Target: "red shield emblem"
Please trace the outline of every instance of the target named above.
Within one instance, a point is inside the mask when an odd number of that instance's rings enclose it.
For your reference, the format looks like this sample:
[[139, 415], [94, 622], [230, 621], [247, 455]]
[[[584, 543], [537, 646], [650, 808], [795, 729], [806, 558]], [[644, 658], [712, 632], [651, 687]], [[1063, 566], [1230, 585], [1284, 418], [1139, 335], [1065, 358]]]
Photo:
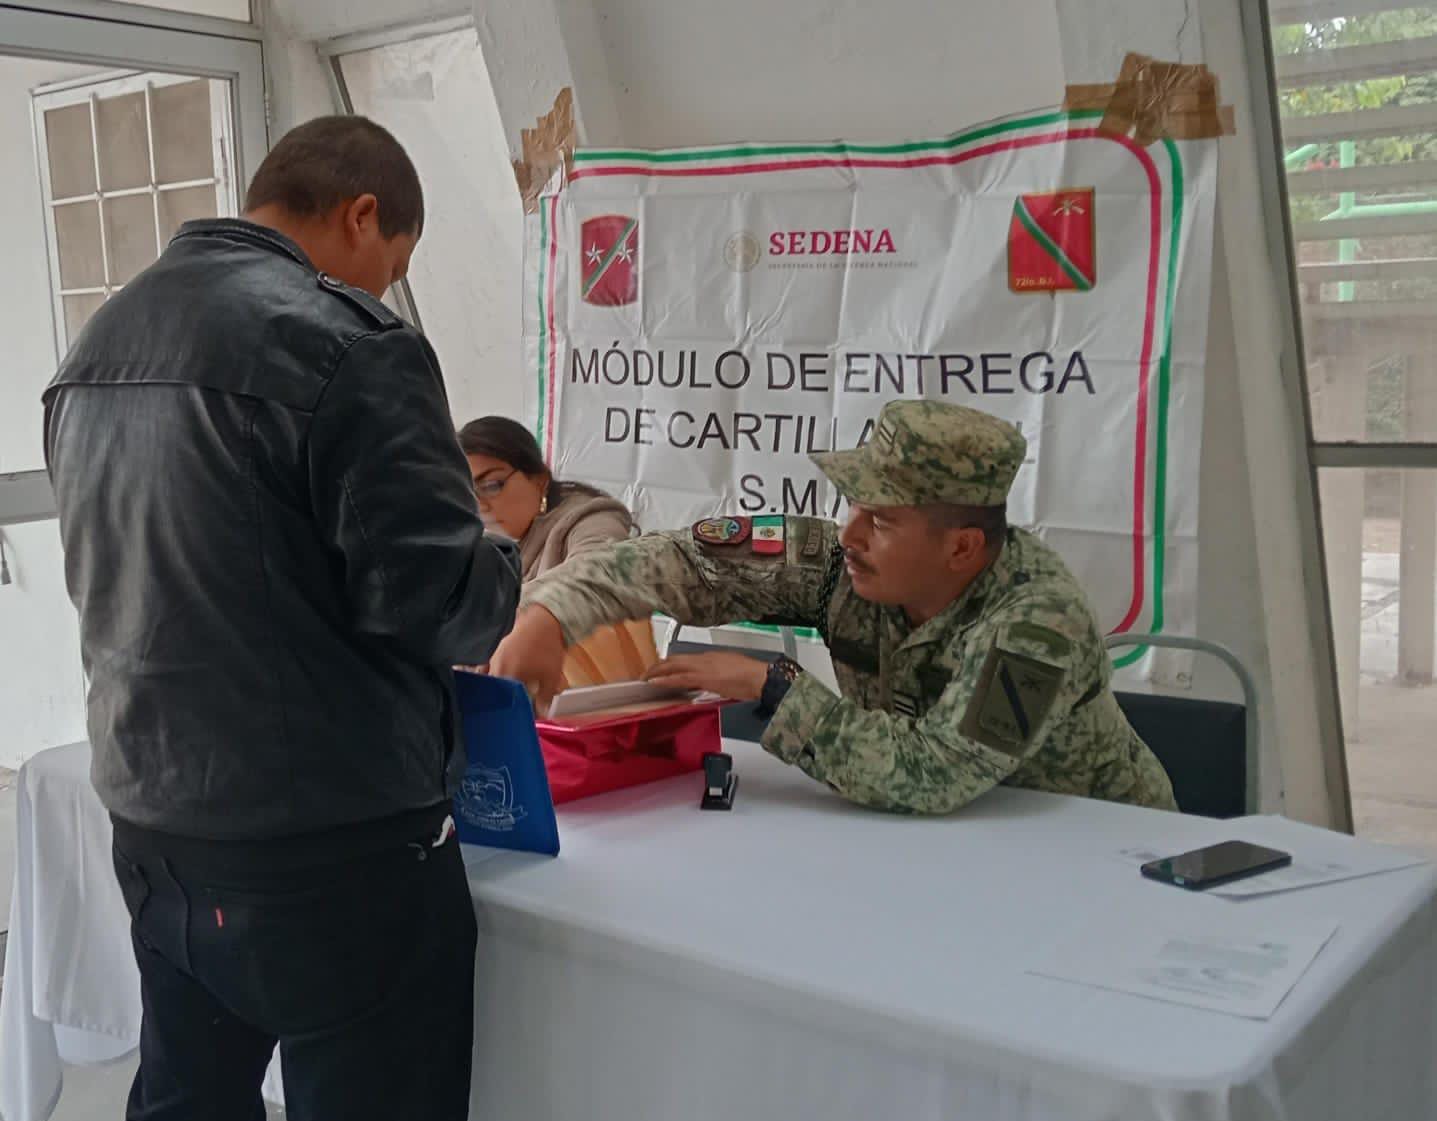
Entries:
[[1094, 197], [1093, 187], [1022, 195], [1015, 202], [1008, 240], [1009, 287], [1014, 292], [1087, 291], [1096, 284]]
[[632, 303], [638, 296], [638, 219], [618, 215], [605, 215], [586, 220], [581, 227], [581, 294], [584, 301], [597, 306], [620, 306]]

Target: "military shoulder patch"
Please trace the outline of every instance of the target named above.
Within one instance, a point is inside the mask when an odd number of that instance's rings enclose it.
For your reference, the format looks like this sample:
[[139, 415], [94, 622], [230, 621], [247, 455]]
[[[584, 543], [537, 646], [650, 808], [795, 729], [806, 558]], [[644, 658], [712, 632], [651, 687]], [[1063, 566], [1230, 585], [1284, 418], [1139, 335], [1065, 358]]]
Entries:
[[1035, 623], [1018, 622], [1001, 627], [991, 647], [960, 725], [960, 732], [969, 738], [1010, 755], [1021, 756], [1034, 744], [1068, 675], [1071, 644], [1065, 636]]
[[[783, 519], [782, 544], [789, 564], [813, 569], [826, 569], [833, 548], [836, 543], [836, 530], [832, 523], [819, 518], [803, 516], [788, 516]], [[759, 519], [755, 519], [755, 537], [759, 532], [757, 526]]]
[[721, 516], [708, 518], [696, 522], [692, 527], [692, 538], [700, 544], [716, 546], [733, 546], [738, 545], [749, 539], [752, 529], [750, 518]]
[[1005, 650], [1065, 665], [1073, 647], [1068, 637], [1051, 628], [1029, 621], [1017, 621], [1006, 625], [999, 631], [998, 644]]
[[905, 718], [916, 719], [919, 715], [918, 699], [913, 695], [901, 692], [894, 692], [892, 698], [892, 709], [895, 714]]

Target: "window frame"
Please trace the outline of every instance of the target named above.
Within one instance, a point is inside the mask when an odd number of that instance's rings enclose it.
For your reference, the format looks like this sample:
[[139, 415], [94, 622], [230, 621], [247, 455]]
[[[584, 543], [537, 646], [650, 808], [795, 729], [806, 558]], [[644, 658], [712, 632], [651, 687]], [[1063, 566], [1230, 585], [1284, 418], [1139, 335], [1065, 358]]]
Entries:
[[1286, 147], [1279, 94], [1283, 84], [1274, 50], [1273, 26], [1302, 14], [1315, 19], [1374, 13], [1412, 6], [1399, 0], [1263, 0], [1239, 5], [1259, 151], [1260, 204], [1272, 267], [1270, 278], [1282, 309], [1281, 378], [1290, 412], [1301, 421], [1303, 467], [1301, 493], [1295, 495], [1304, 549], [1315, 559], [1319, 579], [1305, 583], [1311, 616], [1323, 625], [1314, 629], [1315, 654], [1328, 679], [1318, 714], [1325, 772], [1334, 788], [1334, 807], [1338, 827], [1352, 833], [1353, 821], [1333, 618], [1329, 565], [1319, 492], [1319, 471], [1331, 468], [1364, 469], [1437, 468], [1437, 441], [1375, 442], [1318, 438], [1312, 400], [1298, 264], [1297, 239], [1290, 207], [1285, 164]]
[[1284, 87], [1274, 51], [1273, 12], [1281, 13], [1284, 19], [1303, 14], [1316, 18], [1370, 14], [1413, 6], [1396, 0], [1265, 0], [1243, 8], [1251, 55], [1250, 68], [1255, 97], [1263, 98], [1273, 134], [1264, 148], [1270, 155], [1262, 167], [1265, 217], [1272, 234], [1281, 236], [1274, 246], [1286, 264], [1283, 297], [1292, 309], [1291, 343], [1296, 357], [1295, 382], [1299, 388], [1309, 462], [1314, 474], [1320, 468], [1437, 468], [1437, 440], [1383, 441], [1319, 439], [1312, 410], [1297, 251], [1297, 236], [1291, 216], [1284, 162], [1286, 140], [1283, 129], [1279, 91]]
[[262, 21], [263, 4], [248, 0], [249, 18], [244, 21], [184, 11], [124, 0], [47, 0], [42, 4], [16, 0], [7, 0], [3, 6], [126, 24], [260, 41], [263, 35]]
[[[116, 69], [176, 73], [230, 81], [235, 181], [246, 182], [269, 149], [266, 90], [260, 32], [256, 26], [98, 0], [76, 0], [46, 5], [53, 11], [0, 3], [0, 55], [97, 65]], [[54, 501], [44, 470], [0, 474], [0, 526], [55, 517]]]
[[[330, 89], [333, 106], [337, 113], [352, 116], [355, 112], [352, 98], [344, 75], [342, 61], [345, 56], [463, 30], [476, 30], [476, 25], [471, 11], [465, 6], [450, 14], [381, 30], [351, 34], [320, 42], [317, 48]], [[407, 276], [390, 289], [397, 312], [419, 331], [423, 330], [420, 312]]]
[[[233, 119], [227, 85], [201, 76], [163, 72], [126, 70], [48, 84], [32, 91], [32, 117], [49, 258], [56, 361], [61, 360], [69, 345], [64, 302], [67, 296], [102, 295], [107, 299], [122, 288], [124, 283], [112, 283], [104, 218], [104, 199], [150, 196], [157, 252], [162, 251], [159, 207], [160, 197], [164, 192], [209, 186], [215, 189], [217, 214], [234, 215], [239, 195], [231, 155], [234, 150]], [[152, 90], [197, 80], [208, 82], [214, 177], [160, 184], [156, 176]], [[144, 93], [150, 181], [147, 186], [106, 191], [100, 181], [99, 142], [95, 105], [97, 101], [137, 93]], [[89, 106], [96, 189], [92, 194], [55, 198], [51, 184], [48, 135], [44, 119], [47, 112], [82, 104]], [[57, 207], [96, 201], [100, 207], [99, 235], [105, 276], [102, 286], [65, 289], [60, 279], [58, 232], [55, 219]]]

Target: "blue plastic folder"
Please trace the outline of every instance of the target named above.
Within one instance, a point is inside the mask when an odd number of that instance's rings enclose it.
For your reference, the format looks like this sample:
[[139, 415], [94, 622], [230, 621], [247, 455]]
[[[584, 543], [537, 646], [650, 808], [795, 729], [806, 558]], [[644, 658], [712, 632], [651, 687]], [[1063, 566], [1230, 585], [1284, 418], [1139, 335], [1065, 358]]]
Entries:
[[455, 680], [467, 765], [461, 788], [454, 800], [456, 831], [461, 843], [557, 855], [560, 847], [556, 817], [530, 699], [521, 685], [513, 680], [457, 671]]

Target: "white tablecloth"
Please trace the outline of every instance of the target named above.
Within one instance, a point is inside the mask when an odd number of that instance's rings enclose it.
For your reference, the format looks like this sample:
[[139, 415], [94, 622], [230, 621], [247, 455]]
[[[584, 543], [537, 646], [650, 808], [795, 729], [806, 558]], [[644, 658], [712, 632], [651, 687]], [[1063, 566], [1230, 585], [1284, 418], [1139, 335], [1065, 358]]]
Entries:
[[[113, 871], [110, 822], [89, 782], [90, 748], [84, 743], [44, 751], [24, 763], [17, 778], [16, 870], [0, 1006], [0, 1116], [6, 1121], [46, 1121], [60, 1096], [64, 1063], [88, 1064], [115, 1060], [137, 1049], [142, 1009], [138, 973], [130, 941], [128, 914]], [[277, 1059], [272, 1065], [264, 1089], [270, 1101], [282, 1101]], [[116, 1102], [116, 1117], [123, 1111], [123, 1102]]]
[[[499, 1121], [548, 1118], [558, 1121], [937, 1121], [1423, 1121], [1437, 1116], [1437, 872], [1429, 866], [1237, 904], [1146, 881], [1112, 854], [1128, 845], [1161, 844], [1173, 852], [1235, 834], [1299, 853], [1314, 845], [1363, 843], [1276, 818], [1219, 823], [1092, 801], [1002, 789], [946, 820], [893, 817], [847, 806], [825, 788], [746, 745], [731, 745], [740, 782], [733, 812], [701, 812], [698, 775], [578, 803], [560, 813], [562, 853], [555, 859], [469, 849], [470, 881], [480, 922], [473, 1116]], [[1029, 975], [1055, 943], [1096, 918], [1208, 929], [1234, 917], [1337, 918], [1339, 931], [1270, 1021], [1252, 1021]]]
[[[559, 859], [466, 849], [479, 927], [473, 1116], [488, 1121], [889, 1121], [1006, 1121], [1419, 1121], [1437, 1116], [1437, 873], [1428, 867], [1236, 904], [1147, 882], [1112, 855], [1128, 845], [1164, 843], [1172, 851], [1235, 834], [1299, 853], [1313, 844], [1361, 844], [1274, 818], [1222, 824], [1094, 802], [1001, 789], [950, 819], [906, 819], [859, 810], [749, 745], [732, 744], [740, 785], [734, 812], [700, 812], [697, 774], [576, 804], [561, 810]], [[96, 1061], [132, 1050], [141, 1010], [124, 906], [111, 874], [108, 822], [87, 781], [88, 751], [83, 745], [36, 755], [21, 772], [16, 887], [0, 1014], [0, 1112], [7, 1121], [45, 1119], [58, 1092], [62, 1061]], [[1228, 915], [1337, 918], [1342, 927], [1271, 1021], [1248, 1021], [1028, 975], [1052, 945], [1101, 914], [1139, 924], [1178, 921], [1208, 929]]]

